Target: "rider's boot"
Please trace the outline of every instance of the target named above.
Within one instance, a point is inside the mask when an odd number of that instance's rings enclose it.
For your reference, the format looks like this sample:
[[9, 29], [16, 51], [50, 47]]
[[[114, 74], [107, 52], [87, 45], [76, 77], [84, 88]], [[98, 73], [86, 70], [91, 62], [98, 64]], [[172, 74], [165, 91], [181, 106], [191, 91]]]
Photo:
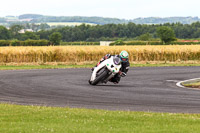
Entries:
[[96, 67], [97, 66], [94, 67], [90, 70], [94, 71], [94, 70]]

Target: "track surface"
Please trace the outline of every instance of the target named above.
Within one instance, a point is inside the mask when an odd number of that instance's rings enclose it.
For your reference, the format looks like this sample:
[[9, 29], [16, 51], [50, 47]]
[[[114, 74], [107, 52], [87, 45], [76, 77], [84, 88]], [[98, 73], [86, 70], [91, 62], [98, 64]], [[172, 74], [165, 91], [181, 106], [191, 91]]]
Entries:
[[116, 85], [109, 83], [105, 85], [91, 86], [87, 83], [91, 73], [90, 69], [59, 69], [37, 70], [12, 70], [0, 71], [1, 78], [0, 79], [0, 102], [4, 102], [27, 105], [38, 105], [68, 107], [77, 107], [114, 110], [121, 110], [167, 112], [194, 113], [200, 113], [200, 90], [196, 90], [176, 87], [176, 81], [186, 80], [187, 79], [200, 77], [200, 67], [141, 67], [139, 68], [131, 68], [128, 73], [127, 77], [121, 79], [120, 84]]

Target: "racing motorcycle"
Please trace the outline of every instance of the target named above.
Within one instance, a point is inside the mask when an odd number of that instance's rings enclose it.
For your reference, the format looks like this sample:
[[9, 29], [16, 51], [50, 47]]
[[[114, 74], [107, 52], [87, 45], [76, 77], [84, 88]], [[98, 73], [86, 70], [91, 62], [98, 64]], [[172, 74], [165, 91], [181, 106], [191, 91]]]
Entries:
[[91, 77], [89, 81], [89, 84], [94, 85], [96, 85], [100, 83], [105, 83], [105, 84], [110, 80], [118, 73], [119, 73], [121, 66], [121, 61], [119, 57], [111, 56], [111, 58], [107, 59], [100, 64], [96, 67], [94, 69], [92, 73]]

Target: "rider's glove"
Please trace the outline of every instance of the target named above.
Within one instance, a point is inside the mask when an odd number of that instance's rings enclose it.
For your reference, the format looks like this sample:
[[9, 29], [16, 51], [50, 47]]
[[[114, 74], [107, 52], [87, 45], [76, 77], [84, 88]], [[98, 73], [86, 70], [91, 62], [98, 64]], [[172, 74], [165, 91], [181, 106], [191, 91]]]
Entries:
[[126, 75], [125, 71], [124, 73], [123, 71], [121, 74], [122, 77], [125, 77]]
[[103, 57], [106, 59], [110, 58], [110, 56], [112, 55], [108, 54]]
[[119, 75], [122, 77], [125, 77], [126, 75], [126, 73], [124, 72], [119, 71]]

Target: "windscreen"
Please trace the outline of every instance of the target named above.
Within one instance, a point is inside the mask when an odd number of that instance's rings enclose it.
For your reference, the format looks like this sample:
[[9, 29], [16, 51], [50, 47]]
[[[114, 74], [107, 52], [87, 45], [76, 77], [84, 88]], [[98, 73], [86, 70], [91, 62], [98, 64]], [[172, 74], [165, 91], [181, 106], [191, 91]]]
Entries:
[[115, 64], [116, 65], [120, 65], [121, 63], [121, 61], [119, 57], [115, 57], [114, 56], [113, 61]]

